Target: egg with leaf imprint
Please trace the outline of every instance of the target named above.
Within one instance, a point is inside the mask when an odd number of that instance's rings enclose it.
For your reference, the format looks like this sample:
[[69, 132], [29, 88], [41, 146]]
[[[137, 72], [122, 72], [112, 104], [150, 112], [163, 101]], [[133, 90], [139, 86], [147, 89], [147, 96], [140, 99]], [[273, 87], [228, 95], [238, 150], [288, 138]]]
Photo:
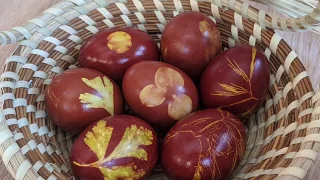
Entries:
[[163, 130], [167, 130], [174, 124], [188, 114], [196, 110], [198, 106], [198, 93], [195, 85], [191, 79], [181, 70], [171, 65], [162, 62], [152, 61], [142, 61], [130, 67], [124, 77], [122, 86], [125, 99], [127, 103], [133, 112], [151, 124], [158, 127]]
[[207, 109], [192, 113], [187, 116], [174, 125], [166, 136], [162, 147], [161, 156], [161, 163], [164, 171], [170, 180], [219, 180], [228, 179], [232, 172], [237, 166], [245, 152], [246, 136], [246, 130], [241, 120], [231, 113], [227, 111], [215, 109]]
[[260, 51], [256, 48], [248, 45], [239, 45], [225, 51], [215, 58], [208, 66], [202, 74], [200, 86], [200, 91], [203, 105], [208, 108], [219, 108], [227, 110], [244, 119], [248, 118], [252, 114], [262, 105], [264, 101], [269, 88], [270, 74], [268, 58]]
[[45, 95], [45, 103], [47, 112], [49, 116], [56, 125], [67, 132], [74, 134], [78, 134], [90, 124], [107, 116], [119, 114], [123, 112], [123, 97], [119, 87], [111, 79], [99, 72], [94, 70], [81, 68], [67, 70], [53, 78], [52, 82], [47, 89]]
[[79, 52], [79, 63], [81, 67], [94, 69], [99, 71], [103, 73], [118, 83], [121, 83], [123, 76], [128, 68], [132, 65], [142, 60], [151, 60], [155, 61], [160, 59], [160, 54], [159, 49], [156, 43], [151, 36], [144, 32], [140, 30], [132, 28], [112, 28], [103, 30], [92, 36], [84, 42]]
[[163, 34], [161, 38], [161, 55], [164, 62], [171, 64], [179, 68], [189, 75], [193, 80], [199, 80], [202, 72], [206, 66], [221, 50], [222, 46], [222, 42], [221, 38], [220, 33], [215, 23], [208, 17], [206, 15], [199, 12], [193, 12], [191, 11], [182, 13], [173, 18], [166, 26], [164, 30]]
[[70, 155], [70, 163], [75, 176], [80, 180], [141, 180], [148, 176], [157, 163], [158, 155], [158, 140], [154, 130], [145, 122], [137, 117], [125, 115], [116, 115], [102, 119], [90, 125], [79, 135], [72, 148]]

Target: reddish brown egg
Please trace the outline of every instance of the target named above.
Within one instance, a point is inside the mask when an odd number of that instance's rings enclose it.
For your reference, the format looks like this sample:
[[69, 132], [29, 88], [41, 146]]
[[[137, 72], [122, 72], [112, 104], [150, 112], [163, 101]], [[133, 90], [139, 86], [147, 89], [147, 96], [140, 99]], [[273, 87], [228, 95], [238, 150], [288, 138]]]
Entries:
[[167, 63], [171, 64], [179, 68], [188, 74], [191, 78], [195, 79], [199, 79], [203, 70], [210, 61], [221, 51], [222, 43], [220, 35], [215, 23], [211, 19], [205, 15], [199, 12], [186, 12], [177, 16], [170, 21], [167, 25], [163, 33], [161, 40], [161, 53], [163, 61]]
[[254, 47], [247, 45], [242, 45], [228, 49], [215, 58], [208, 66], [205, 70], [202, 76], [200, 86], [200, 90], [204, 106], [208, 108], [221, 108], [229, 111], [240, 117], [245, 119], [256, 111], [264, 101], [269, 88], [270, 74], [269, 63], [265, 55]]
[[158, 47], [155, 41], [146, 33], [142, 31], [136, 29], [130, 28], [113, 28], [101, 31], [94, 35], [85, 42], [82, 46], [79, 53], [79, 62], [81, 67], [89, 68], [97, 70], [103, 73], [115, 81], [120, 83], [126, 70], [132, 65], [142, 60], [159, 60], [160, 54]]
[[169, 128], [179, 120], [188, 114], [197, 109], [198, 105], [198, 92], [192, 80], [181, 70], [171, 65], [162, 62], [150, 61], [143, 61], [130, 67], [126, 73], [123, 80], [123, 91], [125, 99], [132, 111], [151, 124], [159, 127], [164, 130]]
[[205, 109], [207, 110], [198, 111], [187, 116], [178, 122], [170, 131], [164, 139], [164, 143], [162, 148], [161, 161], [164, 171], [170, 180], [200, 180], [215, 179], [213, 180], [227, 179], [235, 168], [236, 168], [245, 151], [246, 131], [245, 127], [239, 119], [234, 115], [226, 111], [214, 109]]
[[140, 180], [149, 175], [156, 164], [158, 157], [158, 139], [153, 129], [147, 123], [140, 119], [133, 116], [123, 115], [117, 115], [100, 120], [92, 124], [81, 133], [73, 145], [70, 156], [70, 163], [75, 176], [80, 180]]
[[64, 130], [72, 134], [78, 134], [90, 124], [98, 120], [108, 116], [122, 113], [123, 109], [123, 98], [119, 87], [110, 79], [101, 73], [97, 71], [89, 69], [77, 68], [79, 69], [74, 69], [68, 70], [61, 74], [56, 76], [52, 81], [51, 85], [48, 88], [45, 95], [45, 103], [48, 114], [55, 124]]

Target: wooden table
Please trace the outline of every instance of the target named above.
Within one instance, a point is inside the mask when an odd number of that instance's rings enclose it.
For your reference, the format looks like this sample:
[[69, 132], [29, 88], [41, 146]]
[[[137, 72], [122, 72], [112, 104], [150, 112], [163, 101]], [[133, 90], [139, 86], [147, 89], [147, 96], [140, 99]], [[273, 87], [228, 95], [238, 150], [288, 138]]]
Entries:
[[[16, 26], [24, 24], [28, 20], [37, 16], [43, 11], [48, 8], [53, 4], [58, 2], [61, 0], [24, 0], [26, 1], [18, 0], [1, 0], [0, 13], [0, 31], [9, 29]], [[315, 88], [317, 89], [320, 79], [319, 63], [318, 59], [320, 56], [319, 45], [320, 39], [320, 35], [313, 33], [309, 32], [299, 33], [287, 33], [279, 32], [281, 35], [287, 42], [297, 53], [304, 64], [309, 74]], [[8, 45], [4, 47], [0, 45], [0, 67], [2, 67], [5, 60], [13, 51], [16, 45]], [[320, 180], [320, 153], [315, 166], [308, 174], [307, 180]], [[12, 180], [12, 177], [6, 169], [1, 160], [0, 161], [0, 180]], [[264, 7], [268, 12], [274, 12], [268, 8]]]

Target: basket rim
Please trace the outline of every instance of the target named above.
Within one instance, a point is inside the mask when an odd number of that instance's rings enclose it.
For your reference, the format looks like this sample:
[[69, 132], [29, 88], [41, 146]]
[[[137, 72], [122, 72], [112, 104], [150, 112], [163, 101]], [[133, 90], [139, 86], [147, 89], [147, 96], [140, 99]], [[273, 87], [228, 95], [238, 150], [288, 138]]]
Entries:
[[[302, 149], [295, 153], [289, 156], [294, 160], [289, 164], [295, 165], [282, 169], [278, 169], [277, 171], [273, 171], [258, 169], [248, 174], [241, 174], [237, 177], [240, 179], [245, 179], [258, 176], [262, 174], [268, 175], [269, 174], [279, 174], [279, 179], [283, 179], [294, 176], [295, 177], [301, 179], [306, 175], [306, 171], [314, 161], [317, 156], [316, 152], [319, 149], [312, 149], [316, 147], [315, 142], [319, 142], [316, 138], [320, 136], [318, 131], [320, 127], [320, 123], [317, 119], [320, 96], [318, 92], [315, 96], [313, 91], [305, 93], [303, 98], [306, 98], [297, 104], [291, 105], [295, 108], [300, 107], [295, 105], [302, 104], [305, 100], [313, 104], [310, 109], [305, 112], [309, 119], [313, 122], [300, 124], [301, 127], [294, 123], [282, 129], [277, 133], [290, 133], [295, 131], [299, 128], [308, 130], [308, 135], [302, 139], [299, 139], [300, 143], [305, 143], [306, 149]], [[9, 111], [3, 108], [1, 114], [0, 134], [5, 135], [0, 143], [0, 146], [5, 146], [10, 147], [3, 150], [3, 160], [13, 176], [18, 179], [38, 177], [40, 175], [30, 169], [35, 168], [25, 156], [22, 148], [21, 151], [16, 141], [16, 134], [13, 134], [9, 129], [7, 125], [9, 118], [2, 116], [2, 113], [6, 114]], [[239, 37], [242, 29], [251, 35], [249, 41], [251, 43], [258, 41], [268, 44], [268, 42], [264, 42], [268, 33], [274, 32], [270, 30], [265, 30], [258, 25], [246, 20], [240, 14], [234, 13], [234, 17], [230, 17], [230, 12], [229, 14], [220, 9], [220, 11], [214, 11], [213, 16], [217, 19], [223, 20], [230, 24], [235, 24], [231, 29], [230, 37], [234, 37], [227, 40], [230, 45], [234, 45]], [[21, 60], [26, 63], [29, 59], [25, 57], [30, 53], [26, 53], [32, 49], [37, 49], [39, 42], [45, 38], [48, 40], [51, 38], [46, 38], [44, 34], [40, 35], [37, 31], [29, 40], [22, 43], [19, 46], [15, 51], [14, 55], [8, 58], [9, 61], [6, 66], [7, 69], [11, 63], [21, 64]], [[280, 44], [284, 44], [284, 49], [288, 48], [284, 41], [281, 40], [281, 37], [276, 34], [268, 34], [271, 36], [270, 45], [270, 49], [265, 53], [269, 54], [276, 53]], [[288, 70], [289, 71], [293, 62], [298, 56], [291, 50], [286, 56], [282, 73]], [[139, 4], [137, 0], [128, 2], [136, 6], [137, 9], [143, 7], [148, 3], [153, 4], [159, 11], [159, 8], [164, 8], [160, 1], [151, 1], [143, 2]], [[88, 27], [94, 27], [94, 25], [90, 19], [92, 20], [89, 16], [83, 15], [78, 16], [74, 15], [71, 19], [76, 19], [85, 23]], [[308, 75], [304, 71], [292, 78], [293, 86], [297, 86], [299, 82], [304, 80]], [[15, 73], [7, 73], [2, 75], [1, 80], [3, 84], [8, 81], [8, 78], [14, 81], [20, 77]], [[189, 3], [189, 1], [184, 0], [180, 1], [167, 1], [173, 4], [173, 8], [178, 12], [185, 4], [182, 3]], [[287, 152], [283, 149], [275, 151], [266, 152], [264, 158], [270, 158], [275, 156], [273, 155], [283, 155]], [[119, 13], [128, 17], [131, 15], [126, 14], [126, 9], [130, 12], [126, 6], [128, 4], [116, 3], [121, 12]], [[165, 17], [172, 11], [167, 11], [168, 13], [158, 11], [162, 14], [162, 17], [159, 13], [155, 15], [158, 19], [159, 22], [166, 22]], [[89, 9], [94, 9], [102, 5], [91, 1], [87, 4], [83, 4], [80, 6], [76, 5], [75, 7], [89, 7], [90, 2], [92, 4]], [[61, 28], [71, 36], [76, 34], [69, 27], [68, 25], [63, 25], [64, 28]], [[205, 4], [205, 2], [190, 1], [191, 7], [197, 9], [196, 7]], [[11, 84], [6, 83], [4, 91], [13, 91]], [[295, 167], [298, 162], [293, 161], [298, 159], [305, 161], [300, 167]], [[19, 151], [14, 154], [7, 155], [6, 152], [14, 149]], [[36, 148], [41, 149], [37, 144], [27, 143], [32, 148]], [[111, 25], [110, 23], [112, 18], [107, 18], [104, 23], [107, 25]], [[274, 84], [282, 74], [273, 77]], [[17, 162], [20, 166], [16, 167], [9, 167], [14, 166], [12, 162]], [[214, 3], [211, 7], [218, 9], [218, 7]], [[53, 173], [49, 176], [55, 177], [58, 173]], [[23, 46], [25, 53], [23, 53], [20, 51]], [[93, 31], [97, 31], [93, 28], [89, 28]], [[36, 38], [38, 42], [32, 42]], [[44, 53], [38, 53], [39, 57]], [[125, 24], [127, 19], [123, 19]], [[48, 25], [46, 29], [51, 29]], [[268, 123], [273, 123], [271, 119]], [[254, 133], [255, 129], [253, 129], [251, 133]], [[21, 121], [19, 122], [26, 123], [25, 121]], [[250, 25], [254, 27], [250, 29]], [[18, 101], [16, 104], [22, 103]], [[162, 27], [157, 27], [161, 30]], [[55, 167], [53, 171], [56, 172]], [[64, 14], [70, 13], [69, 11]], [[53, 41], [52, 39], [47, 42]], [[258, 132], [258, 126], [256, 124]], [[1, 96], [7, 98], [9, 97]], [[312, 119], [311, 114], [314, 119]], [[29, 121], [28, 124], [23, 125], [29, 125]], [[105, 12], [104, 15], [106, 17]]]
[[[250, 19], [258, 23], [263, 28], [267, 27], [272, 29], [290, 32], [297, 32], [309, 30], [317, 29], [320, 21], [319, 19], [320, 13], [319, 14], [320, 3], [318, 2], [317, 6], [308, 14], [304, 16], [297, 18], [279, 17], [276, 15], [267, 14], [262, 10], [257, 11], [257, 9], [253, 8], [249, 5], [239, 0], [234, 0], [230, 2], [229, 0], [215, 0], [214, 2], [218, 7], [225, 8], [225, 7], [234, 10], [245, 17]], [[7, 31], [0, 32], [0, 45], [12, 44], [20, 41], [24, 39], [29, 39], [32, 35], [35, 32], [39, 29], [47, 26], [46, 22], [52, 20], [50, 16], [55, 17], [60, 17], [65, 11], [64, 10], [72, 9], [73, 5], [76, 7], [81, 7], [87, 3], [93, 1], [100, 5], [98, 6], [105, 7], [108, 3], [115, 2], [124, 2], [127, 0], [111, 0], [107, 2], [104, 0], [63, 0], [60, 2], [48, 9], [38, 18], [28, 21], [24, 27], [17, 27]], [[61, 8], [68, 3], [72, 3], [71, 7]], [[66, 20], [64, 19], [59, 19], [63, 25]], [[78, 9], [78, 11], [88, 11], [84, 9]], [[136, 1], [138, 5], [138, 0], [136, 0]], [[49, 13], [49, 17], [47, 16]], [[267, 5], [266, 3], [263, 4]]]

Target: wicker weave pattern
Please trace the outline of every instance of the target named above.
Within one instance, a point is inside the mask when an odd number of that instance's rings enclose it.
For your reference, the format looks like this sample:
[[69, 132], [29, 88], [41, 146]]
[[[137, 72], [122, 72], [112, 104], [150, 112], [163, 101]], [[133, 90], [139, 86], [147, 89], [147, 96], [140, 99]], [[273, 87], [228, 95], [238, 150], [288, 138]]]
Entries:
[[[238, 179], [247, 179], [259, 177], [265, 179], [302, 179], [316, 158], [320, 140], [319, 130], [320, 126], [319, 116], [320, 112], [319, 102], [320, 94], [315, 95], [306, 71], [297, 56], [281, 38], [271, 30], [266, 30], [256, 23], [245, 19], [249, 13], [258, 10], [236, 1], [223, 1], [217, 0], [213, 3], [192, 0], [144, 1], [133, 0], [124, 4], [119, 2], [113, 3], [100, 0], [90, 1], [77, 1], [73, 0], [71, 4], [66, 1], [56, 6], [61, 7], [68, 4], [69, 10], [48, 21], [47, 25], [32, 32], [28, 40], [22, 41], [16, 51], [7, 60], [4, 72], [1, 77], [2, 94], [0, 100], [3, 104], [0, 128], [0, 149], [5, 165], [15, 178], [32, 180], [37, 179], [68, 179], [72, 178], [68, 162], [69, 151], [72, 144], [72, 137], [54, 126], [47, 117], [44, 105], [44, 91], [54, 76], [69, 68], [76, 68], [78, 51], [83, 41], [101, 29], [113, 27], [133, 26], [147, 32], [158, 42], [165, 24], [182, 11], [201, 11], [217, 21], [225, 47], [231, 47], [238, 43], [250, 44], [265, 52], [271, 63], [271, 84], [266, 104], [250, 119], [250, 129], [245, 156], [233, 178]], [[150, 179], [166, 179], [159, 166]], [[55, 19], [61, 19], [60, 17], [68, 18], [68, 22], [60, 23]], [[19, 40], [24, 37], [18, 35], [18, 39], [10, 38], [5, 41]], [[230, 10], [222, 9], [220, 5], [231, 8]]]
[[[53, 29], [60, 25], [68, 24], [74, 17], [79, 16], [76, 14], [86, 14], [97, 5], [103, 7], [116, 0], [104, 1], [106, 0], [64, 0], [64, 1], [47, 10], [38, 18], [30, 20], [24, 27], [16, 27], [9, 31], [0, 32], [0, 44], [12, 44], [16, 42], [19, 42], [24, 39], [30, 39], [35, 33], [39, 35], [50, 36]], [[236, 11], [244, 17], [258, 23], [263, 29], [268, 28], [285, 31], [296, 32], [313, 29], [314, 27], [318, 27], [320, 20], [320, 3], [318, 3], [317, 7], [307, 15], [299, 18], [291, 18], [281, 17], [274, 15], [270, 15], [262, 10], [258, 10], [251, 7], [249, 5], [238, 0], [211, 0], [220, 8], [227, 8]], [[176, 7], [178, 11], [183, 10], [181, 6], [178, 3]], [[157, 7], [157, 9], [161, 11], [163, 7]], [[139, 4], [137, 8], [143, 8]]]

